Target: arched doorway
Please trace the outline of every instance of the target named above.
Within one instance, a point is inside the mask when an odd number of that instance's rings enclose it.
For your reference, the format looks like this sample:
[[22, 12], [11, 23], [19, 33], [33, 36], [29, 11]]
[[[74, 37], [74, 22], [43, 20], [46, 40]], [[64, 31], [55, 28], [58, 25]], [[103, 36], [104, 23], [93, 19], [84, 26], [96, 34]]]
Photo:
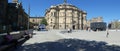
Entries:
[[72, 27], [73, 31], [75, 29], [75, 25], [73, 25]]
[[54, 24], [53, 29], [55, 29], [55, 25]]

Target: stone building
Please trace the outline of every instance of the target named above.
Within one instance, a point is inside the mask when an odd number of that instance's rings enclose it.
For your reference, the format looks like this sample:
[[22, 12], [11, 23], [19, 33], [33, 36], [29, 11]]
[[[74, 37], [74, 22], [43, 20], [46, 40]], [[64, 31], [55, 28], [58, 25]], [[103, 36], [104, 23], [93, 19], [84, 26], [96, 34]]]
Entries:
[[87, 13], [84, 11], [80, 9], [73, 5], [69, 4], [65, 2], [63, 4], [59, 4], [59, 5], [52, 6], [46, 10], [45, 17], [48, 23], [48, 26], [46, 26], [50, 28], [48, 29], [69, 29], [67, 28], [76, 29], [85, 29], [86, 23], [86, 17]]
[[41, 22], [44, 17], [30, 17], [29, 22], [30, 20], [30, 26], [36, 29], [38, 28], [38, 26]]
[[18, 0], [13, 0], [13, 2], [12, 3], [8, 3], [8, 0], [0, 0], [0, 33], [3, 33], [7, 31], [15, 31], [20, 30], [27, 29], [27, 24], [28, 26], [27, 22], [28, 24], [28, 15], [24, 10], [22, 6], [22, 3], [19, 3]]
[[90, 27], [90, 23], [97, 22], [103, 22], [103, 17], [93, 17], [93, 18], [87, 21], [87, 27]]
[[[28, 23], [28, 17], [29, 17], [27, 13], [25, 12], [23, 8], [22, 3], [20, 3], [16, 0], [12, 0], [14, 1], [12, 3], [8, 3], [8, 7], [7, 12], [8, 12], [7, 16], [9, 21], [8, 24], [11, 25], [12, 30], [20, 30], [27, 29]], [[13, 16], [13, 14], [14, 14], [14, 15]]]
[[5, 27], [6, 24], [7, 26], [7, 19], [6, 21], [7, 15], [6, 17], [7, 13], [7, 10], [6, 12], [7, 8], [8, 0], [0, 0], [0, 33], [1, 33], [5, 31], [4, 27]]
[[8, 0], [0, 0], [0, 25], [5, 23], [5, 17], [6, 19], [7, 10], [6, 12], [7, 8]]

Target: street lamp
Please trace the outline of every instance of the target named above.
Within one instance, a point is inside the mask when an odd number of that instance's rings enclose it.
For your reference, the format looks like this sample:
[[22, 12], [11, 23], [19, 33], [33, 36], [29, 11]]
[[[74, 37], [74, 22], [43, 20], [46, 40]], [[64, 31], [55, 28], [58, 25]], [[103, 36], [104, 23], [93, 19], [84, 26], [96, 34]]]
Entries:
[[[29, 17], [30, 17], [30, 3], [29, 3], [29, 7], [28, 7], [28, 25], [27, 28], [29, 30], [30, 23], [29, 23]], [[30, 2], [30, 1], [29, 1]]]

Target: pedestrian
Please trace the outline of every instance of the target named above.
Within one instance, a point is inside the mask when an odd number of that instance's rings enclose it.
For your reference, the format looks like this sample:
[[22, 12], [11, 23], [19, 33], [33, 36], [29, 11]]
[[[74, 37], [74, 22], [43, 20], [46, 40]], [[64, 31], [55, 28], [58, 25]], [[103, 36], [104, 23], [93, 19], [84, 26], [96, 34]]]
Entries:
[[90, 32], [90, 27], [88, 27], [88, 31]]
[[72, 33], [72, 29], [70, 27], [70, 33]]
[[68, 27], [68, 33], [70, 33], [70, 29]]
[[108, 30], [106, 36], [108, 39], [109, 34]]

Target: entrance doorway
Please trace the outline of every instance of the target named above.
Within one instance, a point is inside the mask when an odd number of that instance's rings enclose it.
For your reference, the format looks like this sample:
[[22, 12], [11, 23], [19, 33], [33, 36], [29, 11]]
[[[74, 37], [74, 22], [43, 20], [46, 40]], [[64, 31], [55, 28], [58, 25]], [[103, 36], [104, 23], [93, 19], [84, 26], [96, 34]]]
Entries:
[[75, 29], [75, 25], [72, 26], [73, 30]]

